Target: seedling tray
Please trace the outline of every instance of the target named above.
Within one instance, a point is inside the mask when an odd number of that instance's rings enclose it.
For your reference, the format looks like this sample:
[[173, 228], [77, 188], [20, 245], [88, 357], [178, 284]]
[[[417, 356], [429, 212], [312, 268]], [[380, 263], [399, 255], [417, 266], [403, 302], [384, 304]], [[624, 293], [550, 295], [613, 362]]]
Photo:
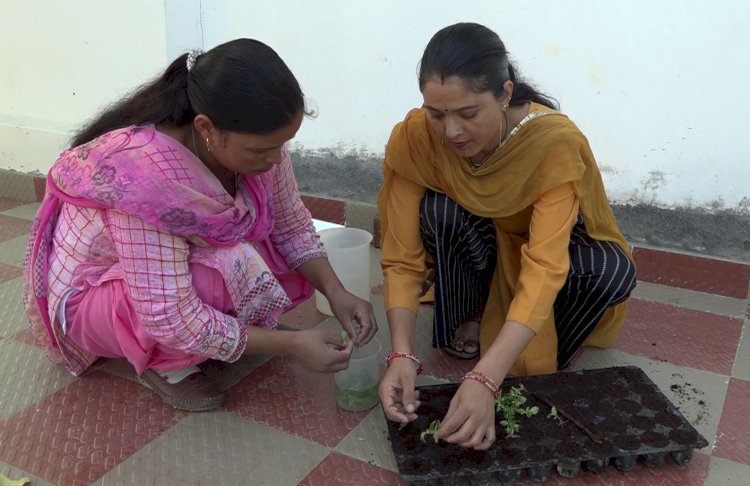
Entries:
[[[388, 421], [389, 436], [401, 477], [412, 485], [462, 485], [513, 484], [525, 476], [541, 482], [550, 478], [554, 471], [564, 477], [575, 477], [582, 470], [597, 472], [612, 463], [618, 470], [628, 471], [634, 468], [639, 457], [650, 467], [661, 467], [669, 457], [679, 464], [690, 462], [693, 449], [705, 448], [707, 441], [684, 417], [642, 370], [636, 367], [613, 367], [609, 368], [505, 379], [503, 389], [522, 384], [526, 388], [527, 406], [539, 406], [539, 413], [531, 418], [521, 417], [518, 437], [506, 438], [497, 418], [497, 442], [487, 451], [477, 451], [441, 442], [435, 443], [431, 436], [420, 440], [420, 433], [428, 428], [432, 420], [443, 419], [452, 398], [459, 385], [451, 384], [419, 387], [422, 404], [416, 421], [402, 428], [398, 423]], [[573, 422], [564, 418], [562, 423], [547, 417], [551, 409], [540, 397], [545, 398], [584, 426], [603, 443], [597, 444]]]

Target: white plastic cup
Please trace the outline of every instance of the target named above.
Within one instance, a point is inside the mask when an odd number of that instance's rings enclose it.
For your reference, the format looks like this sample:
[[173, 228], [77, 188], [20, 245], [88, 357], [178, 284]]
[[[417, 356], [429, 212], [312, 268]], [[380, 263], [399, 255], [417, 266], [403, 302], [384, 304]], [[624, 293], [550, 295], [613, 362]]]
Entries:
[[[328, 255], [328, 259], [334, 271], [346, 289], [353, 294], [369, 302], [370, 290], [370, 245], [373, 235], [363, 229], [342, 227], [326, 229], [318, 233]], [[322, 293], [316, 291], [316, 307], [321, 313], [331, 316], [333, 315], [328, 301]]]
[[370, 343], [353, 351], [347, 369], [336, 373], [334, 377], [336, 393], [336, 404], [344, 410], [353, 411], [362, 411], [372, 409], [379, 401], [378, 388], [381, 372], [381, 355], [382, 345], [374, 338]]

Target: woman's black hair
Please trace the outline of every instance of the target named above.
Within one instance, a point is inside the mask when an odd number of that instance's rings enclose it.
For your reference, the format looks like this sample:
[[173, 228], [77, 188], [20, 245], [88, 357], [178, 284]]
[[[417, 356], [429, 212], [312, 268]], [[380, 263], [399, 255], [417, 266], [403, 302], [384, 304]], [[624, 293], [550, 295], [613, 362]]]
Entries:
[[187, 66], [187, 52], [174, 60], [160, 77], [144, 85], [97, 116], [73, 137], [72, 146], [81, 145], [109, 131], [132, 125], [152, 124], [179, 127], [189, 124], [197, 114], [206, 114], [218, 129], [236, 132], [265, 134], [286, 126], [300, 113], [312, 114], [306, 110], [304, 96], [295, 77], [275, 51], [261, 42], [251, 39], [235, 39], [197, 56], [189, 72]]
[[441, 29], [433, 36], [425, 49], [419, 68], [419, 87], [422, 92], [426, 82], [433, 78], [445, 79], [451, 76], [457, 76], [466, 82], [472, 91], [480, 93], [490, 90], [498, 99], [503, 93], [503, 83], [510, 79], [514, 85], [510, 106], [514, 106], [533, 101], [558, 110], [558, 104], [554, 99], [538, 91], [516, 75], [516, 69], [510, 61], [504, 44], [497, 34], [485, 26], [474, 23], [458, 23]]

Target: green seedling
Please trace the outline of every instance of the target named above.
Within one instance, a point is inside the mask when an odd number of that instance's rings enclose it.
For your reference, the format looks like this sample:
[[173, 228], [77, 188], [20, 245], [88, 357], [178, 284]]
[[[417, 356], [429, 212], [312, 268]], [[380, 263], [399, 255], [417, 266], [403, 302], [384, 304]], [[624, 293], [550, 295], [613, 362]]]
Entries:
[[552, 406], [550, 413], [548, 413], [547, 418], [553, 419], [558, 421], [560, 425], [564, 424], [562, 419], [559, 415], [557, 410], [555, 406]]
[[408, 427], [409, 422], [402, 422], [399, 427], [399, 429], [402, 429], [406, 427], [407, 425]]
[[[340, 333], [341, 338], [343, 342], [344, 346], [348, 345], [347, 344], [351, 339], [347, 331], [343, 330]], [[355, 348], [359, 348], [359, 347], [355, 342]], [[355, 337], [357, 336], [356, 332], [359, 332], [355, 330]]]
[[495, 400], [496, 411], [503, 413], [503, 420], [499, 421], [506, 434], [506, 438], [518, 437], [520, 426], [517, 416], [522, 416], [529, 418], [539, 413], [539, 409], [537, 406], [527, 407], [522, 406], [526, 403], [527, 399], [523, 394], [526, 389], [521, 383], [519, 386], [513, 387], [508, 391]]
[[420, 433], [420, 439], [424, 442], [427, 435], [432, 436], [436, 444], [440, 440], [434, 435], [440, 426], [442, 421], [438, 420], [434, 420], [427, 429]]
[[515, 419], [511, 420], [503, 419], [500, 423], [504, 430], [506, 434], [506, 438], [518, 437], [518, 434], [520, 426], [518, 422]]

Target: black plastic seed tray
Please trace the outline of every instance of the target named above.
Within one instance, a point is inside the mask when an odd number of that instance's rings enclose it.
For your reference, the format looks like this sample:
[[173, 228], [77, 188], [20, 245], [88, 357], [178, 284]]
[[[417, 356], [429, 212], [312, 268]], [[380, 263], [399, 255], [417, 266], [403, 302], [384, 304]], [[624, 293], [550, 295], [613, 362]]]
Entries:
[[[526, 388], [527, 406], [539, 406], [539, 413], [531, 418], [520, 417], [520, 428], [517, 438], [507, 438], [500, 425], [501, 415], [497, 417], [497, 442], [487, 451], [476, 451], [441, 442], [435, 443], [431, 436], [422, 441], [419, 436], [433, 421], [444, 417], [458, 384], [419, 387], [421, 404], [417, 421], [401, 428], [399, 423], [388, 422], [389, 436], [401, 477], [412, 485], [462, 485], [513, 484], [525, 476], [541, 482], [549, 479], [555, 471], [563, 477], [576, 477], [582, 469], [597, 473], [611, 463], [619, 470], [628, 471], [634, 468], [639, 457], [650, 467], [661, 467], [669, 457], [679, 464], [690, 462], [693, 449], [705, 448], [707, 441], [684, 417], [642, 370], [636, 367], [614, 367], [610, 368], [505, 379], [503, 389], [522, 384]], [[563, 418], [563, 423], [548, 417], [551, 409], [547, 401], [580, 423]], [[582, 426], [602, 443], [597, 445], [583, 430]]]

